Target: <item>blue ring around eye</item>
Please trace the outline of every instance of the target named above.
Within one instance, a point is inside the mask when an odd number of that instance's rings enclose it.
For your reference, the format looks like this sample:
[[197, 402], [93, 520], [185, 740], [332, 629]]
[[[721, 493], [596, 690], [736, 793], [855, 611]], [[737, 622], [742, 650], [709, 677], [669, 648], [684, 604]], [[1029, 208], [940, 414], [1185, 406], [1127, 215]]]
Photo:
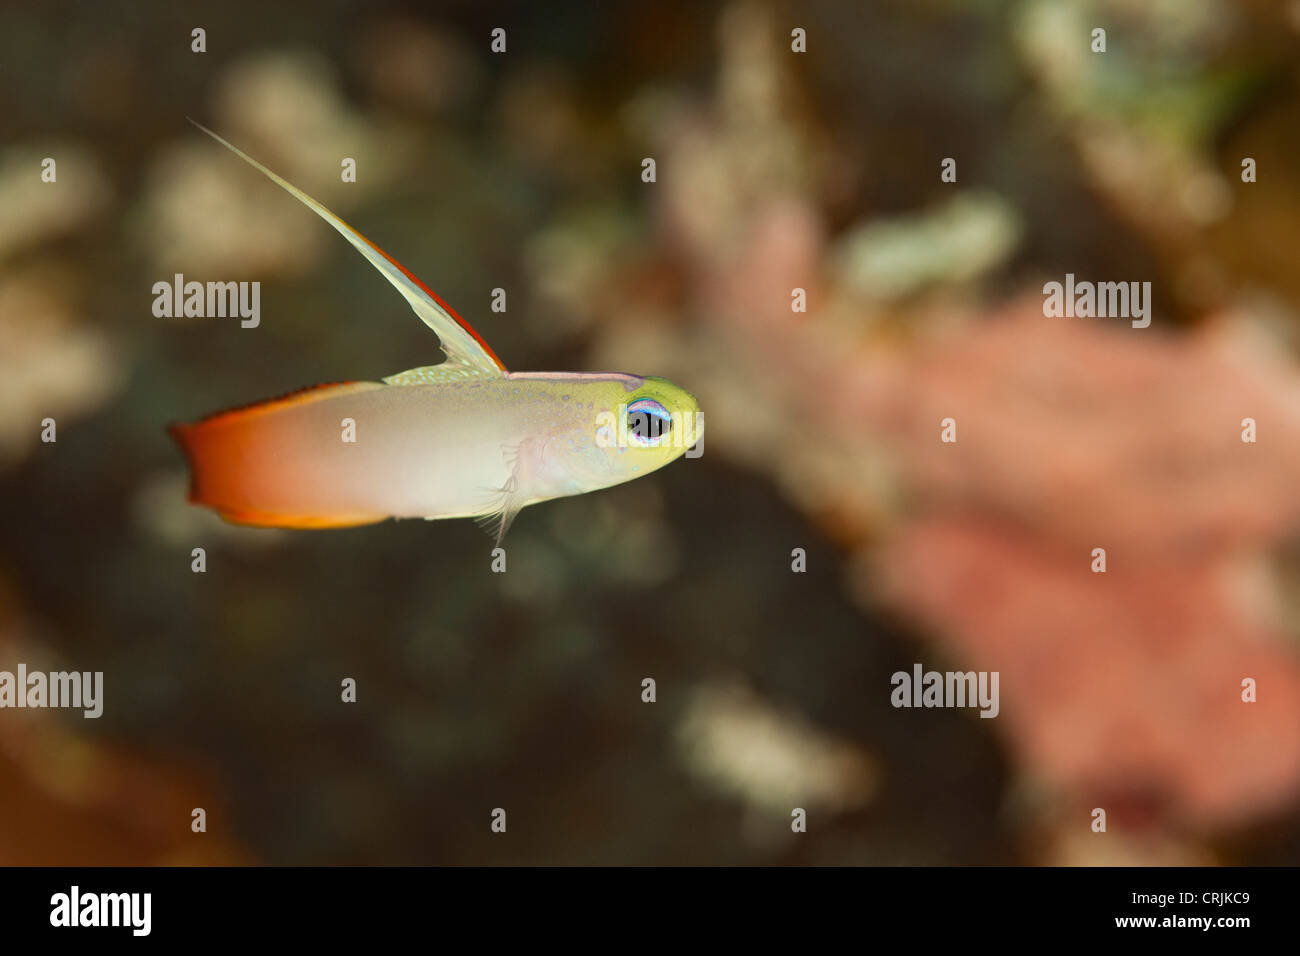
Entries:
[[660, 403], [654, 399], [644, 398], [633, 402], [627, 406], [627, 414], [629, 418], [635, 414], [644, 414], [668, 423], [670, 427], [662, 429], [656, 437], [651, 437], [637, 434], [633, 431], [629, 430], [628, 434], [629, 440], [638, 445], [645, 446], [651, 446], [658, 445], [667, 438], [670, 430], [672, 418], [671, 413]]

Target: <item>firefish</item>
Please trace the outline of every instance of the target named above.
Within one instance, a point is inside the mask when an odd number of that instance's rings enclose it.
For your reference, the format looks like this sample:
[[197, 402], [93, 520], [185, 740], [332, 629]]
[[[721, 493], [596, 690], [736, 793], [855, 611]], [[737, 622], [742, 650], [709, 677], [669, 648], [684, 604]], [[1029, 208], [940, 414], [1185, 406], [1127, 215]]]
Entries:
[[278, 528], [341, 528], [407, 517], [476, 519], [500, 542], [515, 516], [527, 505], [607, 488], [655, 472], [697, 445], [703, 435], [703, 418], [695, 396], [662, 377], [615, 373], [510, 371], [468, 323], [412, 273], [328, 209], [212, 131], [194, 124], [292, 195], [333, 227], [391, 283], [439, 339], [445, 360], [371, 381], [352, 381], [314, 386], [168, 428], [188, 459], [191, 476], [189, 501], [211, 508], [230, 523]]

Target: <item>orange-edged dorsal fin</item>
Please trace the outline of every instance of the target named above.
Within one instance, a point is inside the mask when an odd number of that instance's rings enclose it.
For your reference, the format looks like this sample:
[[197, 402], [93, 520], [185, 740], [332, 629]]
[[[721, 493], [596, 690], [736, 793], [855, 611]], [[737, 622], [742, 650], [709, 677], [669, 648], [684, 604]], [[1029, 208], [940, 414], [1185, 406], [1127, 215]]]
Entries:
[[499, 377], [505, 372], [505, 366], [483, 339], [457, 312], [396, 260], [324, 206], [233, 145], [217, 134], [191, 119], [193, 125], [229, 149], [308, 207], [342, 235], [358, 251], [400, 292], [423, 322], [436, 333], [449, 363], [461, 366], [479, 375]]

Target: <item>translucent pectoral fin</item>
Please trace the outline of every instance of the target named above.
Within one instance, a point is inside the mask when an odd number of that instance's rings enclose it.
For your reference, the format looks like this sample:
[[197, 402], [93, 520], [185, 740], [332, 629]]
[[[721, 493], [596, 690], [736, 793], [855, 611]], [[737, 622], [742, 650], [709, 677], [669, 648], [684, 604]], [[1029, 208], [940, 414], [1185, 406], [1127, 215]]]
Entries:
[[489, 491], [484, 513], [474, 519], [477, 524], [494, 537], [498, 547], [514, 519], [521, 509], [533, 501], [528, 479], [536, 467], [535, 457], [540, 454], [543, 446], [534, 439], [526, 439], [517, 445], [502, 447], [503, 456], [511, 472], [502, 487]]
[[494, 538], [494, 544], [499, 547], [515, 516], [527, 502], [507, 500], [502, 505], [500, 509], [490, 514], [480, 516], [474, 519], [477, 525]]
[[514, 519], [522, 508], [529, 502], [518, 490], [514, 475], [505, 486], [498, 492], [496, 504], [493, 510], [475, 518], [475, 523], [494, 538], [495, 544], [499, 546]]

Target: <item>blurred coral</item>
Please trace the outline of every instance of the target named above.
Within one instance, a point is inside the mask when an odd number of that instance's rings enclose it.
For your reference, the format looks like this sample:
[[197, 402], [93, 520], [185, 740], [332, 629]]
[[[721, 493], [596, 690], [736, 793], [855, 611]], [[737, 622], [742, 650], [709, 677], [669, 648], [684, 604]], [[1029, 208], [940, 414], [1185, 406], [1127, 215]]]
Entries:
[[834, 814], [866, 804], [875, 789], [878, 772], [870, 758], [851, 742], [837, 738], [813, 727], [797, 713], [784, 712], [759, 698], [741, 683], [733, 682], [698, 687], [680, 720], [679, 735], [686, 762], [695, 774], [720, 789], [736, 793], [750, 805], [782, 821], [772, 830], [788, 832], [787, 819], [794, 807], [825, 809]]
[[104, 332], [88, 326], [73, 303], [67, 268], [49, 264], [0, 271], [0, 464], [13, 461], [40, 444], [43, 419], [53, 418], [58, 429], [100, 407], [120, 386], [123, 375], [117, 350]]
[[[676, 359], [694, 372], [727, 363], [728, 374], [704, 377], [712, 447], [772, 473], [795, 502], [829, 523], [828, 530], [857, 551], [851, 585], [869, 607], [892, 606], [922, 625], [957, 665], [1002, 672], [1006, 717], [997, 723], [1028, 778], [1043, 780], [1064, 807], [1116, 804], [1119, 827], [1190, 825], [1202, 834], [1279, 810], [1300, 793], [1300, 661], [1289, 639], [1272, 551], [1295, 537], [1300, 517], [1300, 373], [1274, 342], [1252, 346], [1255, 306], [1245, 300], [1195, 333], [1131, 329], [1126, 321], [1044, 318], [1039, 298], [986, 309], [933, 293], [911, 302], [905, 327], [891, 321], [888, 289], [866, 301], [845, 269], [866, 235], [888, 244], [862, 261], [899, 261], [876, 286], [921, 268], [933, 247], [924, 218], [889, 233], [865, 225], [839, 254], [812, 195], [791, 196], [776, 173], [764, 179], [729, 151], [730, 126], [701, 119], [680, 128], [670, 150], [678, 176], [664, 187], [660, 206], [681, 259], [692, 264], [690, 308], [712, 326], [680, 350], [715, 352]], [[1241, 702], [1241, 680], [1249, 676], [1268, 688], [1254, 705]], [[808, 315], [791, 312], [791, 289], [808, 289]], [[771, 441], [747, 435], [746, 414], [770, 428]], [[940, 442], [941, 420], [952, 417], [959, 427], [956, 443]], [[1107, 549], [1107, 573], [1090, 572], [1092, 547]], [[1243, 418], [1258, 422], [1259, 443], [1242, 442]]]
[[[6, 146], [0, 154], [0, 207], [5, 213], [0, 219], [0, 262], [20, 252], [62, 237], [85, 226], [110, 205], [112, 193], [107, 176], [83, 144], [56, 142], [38, 146], [34, 144]], [[43, 181], [43, 162], [46, 158], [55, 160], [53, 181]]]
[[[84, 720], [77, 710], [59, 714], [46, 710], [10, 710], [0, 722], [0, 866], [226, 865], [252, 862], [248, 853], [231, 839], [228, 827], [214, 825], [211, 832], [192, 831], [192, 809], [202, 808], [214, 824], [221, 814], [209, 783], [190, 768], [142, 758], [96, 737], [89, 726], [73, 729]], [[0, 661], [29, 661], [32, 667], [51, 659], [48, 651], [34, 641], [31, 628], [9, 595], [0, 600]]]

